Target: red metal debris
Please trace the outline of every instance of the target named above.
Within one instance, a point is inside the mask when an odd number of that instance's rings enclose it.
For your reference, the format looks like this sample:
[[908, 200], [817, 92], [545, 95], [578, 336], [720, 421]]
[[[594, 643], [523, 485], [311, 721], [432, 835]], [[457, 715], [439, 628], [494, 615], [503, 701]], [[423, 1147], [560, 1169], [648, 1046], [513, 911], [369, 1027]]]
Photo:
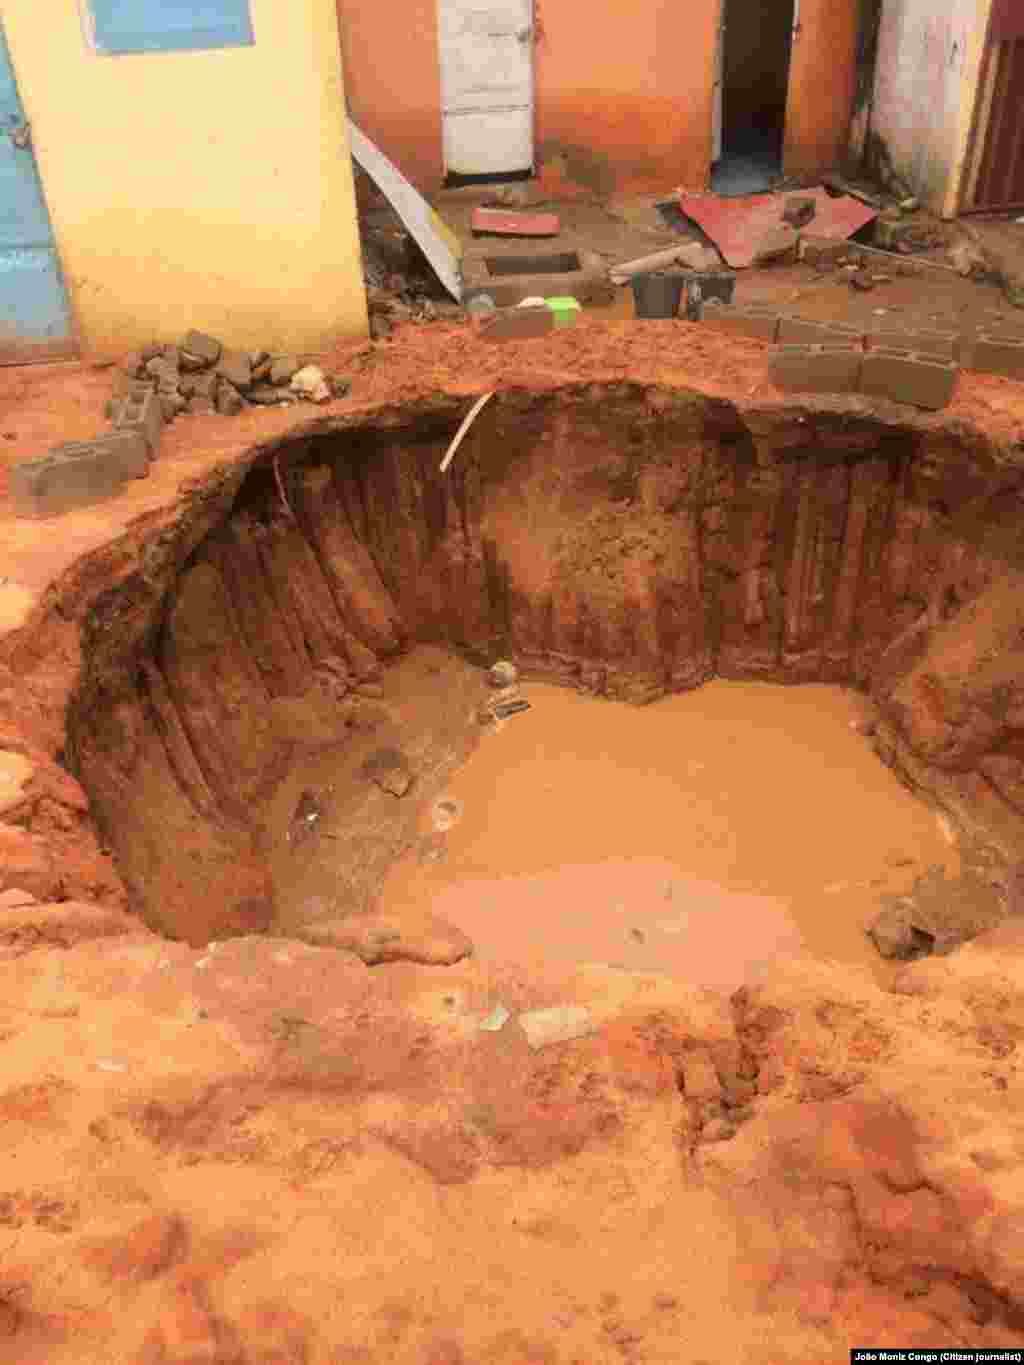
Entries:
[[[728, 198], [712, 194], [694, 195], [679, 193], [681, 211], [696, 223], [715, 244], [730, 267], [743, 268], [752, 265], [760, 244], [766, 234], [780, 225], [787, 196], [783, 194], [749, 195]], [[799, 191], [802, 197], [815, 199], [816, 214], [808, 225], [808, 231], [819, 237], [846, 239], [877, 216], [877, 211], [849, 196], [831, 197], [823, 187]]]

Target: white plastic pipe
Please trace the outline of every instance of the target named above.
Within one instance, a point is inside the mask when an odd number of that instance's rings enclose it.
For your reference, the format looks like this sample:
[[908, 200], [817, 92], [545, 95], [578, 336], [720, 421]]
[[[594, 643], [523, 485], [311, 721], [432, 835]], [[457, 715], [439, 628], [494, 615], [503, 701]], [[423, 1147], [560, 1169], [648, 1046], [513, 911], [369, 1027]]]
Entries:
[[459, 446], [479, 412], [493, 395], [495, 391], [491, 391], [480, 398], [470, 410], [460, 427], [447, 450], [438, 471], [443, 474], [449, 466]]

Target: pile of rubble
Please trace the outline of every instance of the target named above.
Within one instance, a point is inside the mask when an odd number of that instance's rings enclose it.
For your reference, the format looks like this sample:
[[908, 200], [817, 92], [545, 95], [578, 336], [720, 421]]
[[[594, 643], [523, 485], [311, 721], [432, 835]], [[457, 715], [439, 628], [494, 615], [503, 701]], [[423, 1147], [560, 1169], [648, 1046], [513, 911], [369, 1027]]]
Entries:
[[304, 364], [297, 355], [273, 355], [265, 351], [249, 352], [227, 348], [211, 336], [192, 329], [177, 346], [154, 343], [127, 356], [120, 364], [116, 392], [107, 406], [107, 417], [112, 419], [126, 399], [141, 401], [147, 392], [154, 392], [165, 424], [183, 413], [218, 413], [229, 416], [238, 414], [251, 405], [286, 405], [301, 401], [320, 403], [345, 396], [350, 387], [347, 380], [327, 376], [318, 365]]

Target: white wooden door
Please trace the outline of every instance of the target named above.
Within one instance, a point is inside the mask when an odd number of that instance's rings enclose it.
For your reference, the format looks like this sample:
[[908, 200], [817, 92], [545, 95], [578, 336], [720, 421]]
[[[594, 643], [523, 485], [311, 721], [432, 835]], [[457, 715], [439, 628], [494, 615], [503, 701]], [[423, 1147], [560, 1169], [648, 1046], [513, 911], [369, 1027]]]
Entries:
[[447, 173], [463, 175], [499, 174], [532, 169], [533, 160], [533, 0], [438, 0], [438, 19], [444, 159]]

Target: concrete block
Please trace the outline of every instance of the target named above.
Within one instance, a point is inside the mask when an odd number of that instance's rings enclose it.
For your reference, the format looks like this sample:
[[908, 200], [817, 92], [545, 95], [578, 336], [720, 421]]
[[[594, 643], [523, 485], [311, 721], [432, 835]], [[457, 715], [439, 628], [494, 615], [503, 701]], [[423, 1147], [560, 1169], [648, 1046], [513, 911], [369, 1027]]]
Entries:
[[498, 314], [481, 325], [480, 338], [490, 341], [498, 341], [519, 340], [542, 336], [552, 331], [556, 324], [553, 312], [546, 306], [540, 307], [513, 308]]
[[864, 354], [861, 348], [847, 345], [824, 346], [819, 345], [792, 344], [775, 347], [769, 352], [769, 377], [779, 389], [812, 392], [856, 392]]
[[942, 408], [951, 400], [959, 367], [953, 362], [902, 350], [877, 348], [864, 354], [859, 388], [863, 394], [931, 410]]
[[776, 342], [780, 319], [778, 314], [771, 309], [754, 306], [726, 305], [709, 300], [702, 308], [701, 319], [703, 325], [731, 333], [755, 338], [772, 343]]
[[974, 371], [1001, 375], [1024, 381], [1024, 336], [1012, 337], [1008, 334], [998, 336], [984, 331], [975, 337], [969, 349], [969, 355], [964, 357], [963, 363]]
[[499, 307], [513, 307], [529, 297], [573, 296], [582, 304], [599, 302], [609, 289], [604, 259], [594, 252], [579, 248], [564, 248], [558, 252], [533, 252], [529, 254], [490, 253], [478, 248], [465, 251], [462, 262], [464, 301], [479, 292], [487, 293]]
[[111, 419], [114, 430], [135, 431], [142, 435], [146, 441], [150, 460], [156, 458], [163, 426], [163, 412], [159, 397], [153, 389], [148, 389], [140, 395], [129, 394], [117, 401]]
[[866, 337], [870, 349], [904, 350], [939, 359], [955, 360], [960, 351], [960, 337], [954, 332], [913, 328], [904, 328], [893, 325], [869, 327]]
[[849, 244], [844, 240], [838, 240], [813, 234], [803, 233], [800, 238], [798, 253], [801, 260], [813, 266], [835, 266], [841, 260], [845, 259], [849, 250]]
[[864, 338], [864, 329], [851, 324], [783, 316], [780, 319], [777, 339], [779, 344], [836, 345], [863, 346]]
[[92, 441], [68, 443], [57, 447], [43, 456], [18, 463], [10, 471], [9, 488], [16, 515], [36, 519], [50, 518], [106, 500], [119, 492], [127, 480], [145, 476], [149, 470], [149, 449], [145, 437], [137, 431], [110, 431]]

